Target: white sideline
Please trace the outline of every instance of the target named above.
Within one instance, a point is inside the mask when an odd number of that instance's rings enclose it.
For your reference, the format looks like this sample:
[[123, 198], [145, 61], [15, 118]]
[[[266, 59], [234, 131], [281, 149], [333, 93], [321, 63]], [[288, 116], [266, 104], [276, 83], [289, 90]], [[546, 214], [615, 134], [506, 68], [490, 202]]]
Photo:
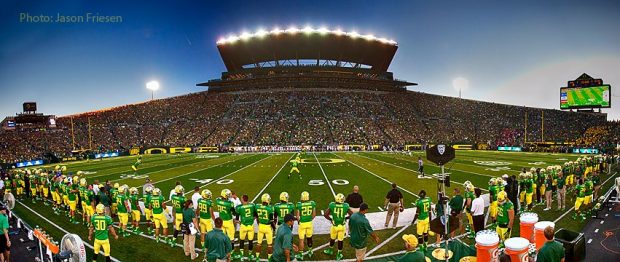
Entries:
[[324, 170], [322, 167], [322, 166], [316, 155], [317, 154], [313, 152], [313, 154], [325, 179], [331, 191], [333, 196], [335, 196], [336, 195], [334, 190], [329, 179], [328, 179]]
[[[271, 183], [278, 175], [281, 171], [293, 157], [295, 155], [294, 152], [291, 156], [280, 168], [268, 182], [259, 192], [252, 200], [251, 202], [255, 202], [258, 198]], [[270, 155], [269, 157], [271, 157]]]
[[[15, 201], [34, 214], [38, 216], [44, 220], [48, 223], [52, 225], [60, 230], [66, 234], [67, 234], [71, 233], [69, 232], [63, 228], [54, 223], [24, 204], [20, 201], [18, 200]], [[95, 248], [91, 245], [85, 240], [83, 242], [85, 246], [90, 247], [88, 248], [93, 249]], [[110, 256], [111, 260], [117, 262], [121, 261], [117, 259], [112, 256]], [[100, 254], [103, 254], [103, 251], [100, 251]]]

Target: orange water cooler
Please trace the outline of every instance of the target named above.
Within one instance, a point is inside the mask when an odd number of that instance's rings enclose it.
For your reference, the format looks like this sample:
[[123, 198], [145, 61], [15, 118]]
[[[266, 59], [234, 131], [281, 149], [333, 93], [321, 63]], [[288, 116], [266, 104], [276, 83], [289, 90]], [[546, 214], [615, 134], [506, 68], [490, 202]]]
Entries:
[[475, 238], [476, 242], [475, 246], [477, 253], [477, 262], [493, 262], [497, 261], [499, 253], [498, 247], [499, 245], [499, 238], [498, 234], [494, 231], [490, 230], [485, 230], [477, 233]]
[[540, 221], [542, 222], [537, 222], [534, 227], [534, 231], [536, 250], [539, 250], [545, 243], [547, 241], [544, 235], [544, 229], [549, 226], [553, 228], [556, 227], [554, 223], [550, 221]]
[[514, 237], [504, 241], [505, 248], [504, 253], [510, 257], [511, 261], [518, 261], [516, 262], [528, 261], [528, 250], [530, 243], [528, 239], [520, 237]]
[[520, 215], [520, 237], [527, 239], [529, 242], [533, 243], [534, 241], [534, 226], [538, 221], [538, 216], [536, 213], [526, 212]]

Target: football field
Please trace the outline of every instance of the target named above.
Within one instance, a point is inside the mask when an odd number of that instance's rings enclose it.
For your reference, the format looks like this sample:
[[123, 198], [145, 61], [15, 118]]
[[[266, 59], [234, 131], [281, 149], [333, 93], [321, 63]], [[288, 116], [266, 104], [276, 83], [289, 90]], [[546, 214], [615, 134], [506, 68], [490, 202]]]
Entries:
[[[355, 184], [360, 187], [360, 192], [370, 207], [369, 219], [383, 241], [377, 246], [373, 243], [369, 245], [369, 257], [401, 251], [402, 243], [398, 235], [414, 233], [414, 227], [409, 227], [413, 212], [412, 208], [420, 190], [424, 189], [435, 202], [437, 197], [437, 179], [432, 175], [440, 172], [439, 167], [425, 160], [423, 151], [410, 154], [379, 152], [309, 152], [301, 154], [301, 179], [295, 172], [288, 178], [294, 153], [195, 154], [179, 154], [145, 155], [136, 175], [130, 167], [136, 160], [136, 155], [109, 159], [68, 163], [66, 168], [71, 172], [82, 171], [90, 184], [95, 180], [124, 184], [141, 188], [148, 176], [166, 198], [178, 180], [185, 188], [186, 197], [190, 198], [195, 186], [210, 190], [216, 198], [222, 189], [230, 189], [240, 197], [246, 193], [253, 202], [259, 202], [261, 193], [271, 194], [272, 203], [276, 203], [281, 192], [289, 192], [291, 202], [298, 202], [302, 191], [309, 191], [311, 200], [317, 203], [317, 220], [324, 220], [320, 215], [337, 193], [349, 194]], [[574, 160], [580, 155], [570, 154], [528, 153], [483, 151], [457, 151], [455, 160], [445, 166], [446, 173], [450, 173], [452, 183], [447, 195], [452, 196], [452, 188], [459, 187], [466, 181], [471, 181], [475, 186], [486, 189], [490, 178], [504, 175], [517, 175], [522, 168], [544, 167]], [[172, 248], [161, 243], [155, 243], [148, 235], [134, 235], [118, 240], [111, 240], [112, 256], [122, 261], [133, 261], [139, 258], [154, 261], [178, 261], [186, 259], [180, 247]], [[84, 226], [69, 224], [67, 217], [54, 215], [51, 208], [40, 203], [33, 204], [28, 201], [20, 201], [14, 211], [29, 224], [42, 226], [58, 240], [65, 230], [79, 235], [87, 240], [87, 230]], [[403, 194], [406, 211], [401, 215], [399, 227], [395, 229], [383, 229], [385, 195], [391, 188], [391, 183], [396, 183]], [[313, 259], [322, 260], [332, 259], [319, 251], [329, 239], [324, 230], [316, 229], [315, 246], [316, 251]], [[568, 218], [568, 212], [555, 210], [542, 213], [542, 207], [536, 207], [535, 211], [540, 211], [541, 220], [555, 220], [563, 215]], [[565, 219], [557, 223], [578, 230], [583, 223]], [[424, 170], [429, 178], [418, 178], [418, 156], [424, 160]], [[353, 258], [353, 251], [345, 240], [345, 258]], [[602, 181], [608, 181], [611, 176], [604, 175]], [[572, 201], [570, 196], [566, 202], [570, 208]]]

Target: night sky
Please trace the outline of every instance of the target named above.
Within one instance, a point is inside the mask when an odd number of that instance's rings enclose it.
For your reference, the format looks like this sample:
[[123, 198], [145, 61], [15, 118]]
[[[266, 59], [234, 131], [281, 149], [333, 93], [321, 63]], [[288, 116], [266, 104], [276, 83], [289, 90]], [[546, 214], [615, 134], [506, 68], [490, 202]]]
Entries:
[[[393, 39], [398, 42], [399, 49], [389, 70], [398, 78], [421, 84], [411, 89], [436, 94], [459, 96], [451, 84], [457, 76], [467, 79], [470, 87], [462, 92], [464, 98], [512, 104], [559, 109], [559, 88], [585, 72], [612, 85], [612, 101], [620, 97], [616, 93], [620, 84], [620, 1], [160, 1], [116, 1], [108, 0], [60, 1], [39, 1], [5, 0], [0, 5], [0, 118], [21, 111], [21, 102], [37, 101], [41, 112], [59, 116], [149, 100], [151, 93], [144, 87], [147, 81], [158, 80], [162, 87], [154, 96], [161, 98], [205, 90], [195, 84], [219, 77], [225, 69], [216, 48], [216, 41], [221, 37], [264, 29], [312, 26], [316, 28], [323, 26]], [[57, 15], [86, 17], [87, 13], [122, 17], [122, 23], [91, 22], [65, 23], [54, 22]], [[620, 119], [620, 108], [607, 109], [610, 119]], [[34, 22], [39, 15], [50, 16], [52, 22]]]

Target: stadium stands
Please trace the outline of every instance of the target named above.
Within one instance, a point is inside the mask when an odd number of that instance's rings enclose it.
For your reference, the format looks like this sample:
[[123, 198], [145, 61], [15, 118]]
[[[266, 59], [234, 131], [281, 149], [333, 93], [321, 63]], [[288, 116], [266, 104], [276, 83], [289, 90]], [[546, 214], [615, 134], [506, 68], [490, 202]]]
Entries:
[[[491, 146], [504, 145], [523, 145], [525, 137], [525, 114], [528, 116], [527, 141], [543, 141], [543, 126], [541, 122], [544, 114], [544, 141], [569, 141], [584, 145], [597, 145], [614, 142], [620, 131], [619, 125], [614, 122], [607, 123], [604, 115], [515, 106], [448, 97], [410, 91], [392, 92], [365, 90], [338, 90], [289, 89], [273, 91], [202, 92], [58, 118], [58, 128], [50, 130], [26, 130], [4, 131], [0, 132], [0, 158], [4, 163], [37, 158], [46, 153], [53, 153], [59, 157], [70, 155], [72, 149], [115, 150], [126, 150], [134, 146], [166, 145], [171, 146], [192, 146], [203, 145], [214, 146], [289, 145], [331, 145], [348, 144], [400, 146], [410, 143], [418, 144], [427, 142], [484, 143]], [[89, 127], [91, 136], [89, 144]]]

